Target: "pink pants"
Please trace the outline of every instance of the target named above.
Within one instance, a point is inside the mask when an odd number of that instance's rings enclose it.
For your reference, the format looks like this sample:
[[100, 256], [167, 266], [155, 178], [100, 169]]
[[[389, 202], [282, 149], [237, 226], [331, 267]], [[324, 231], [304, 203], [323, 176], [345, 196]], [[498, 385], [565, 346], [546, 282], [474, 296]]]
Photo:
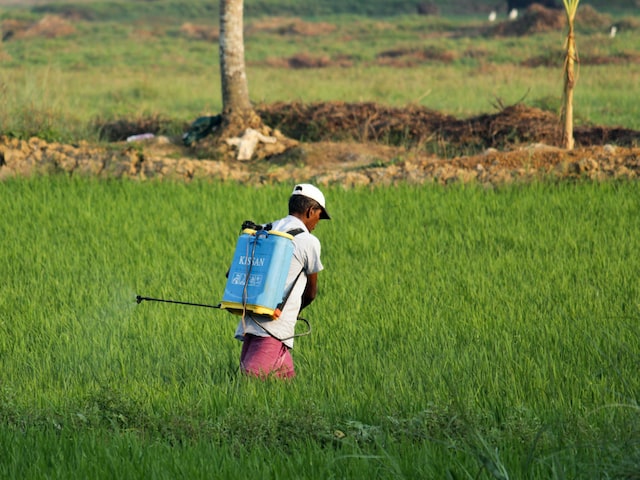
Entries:
[[249, 334], [244, 336], [240, 360], [240, 367], [242, 372], [249, 375], [264, 379], [271, 375], [280, 378], [293, 378], [295, 374], [292, 357], [288, 347], [273, 337], [262, 337]]

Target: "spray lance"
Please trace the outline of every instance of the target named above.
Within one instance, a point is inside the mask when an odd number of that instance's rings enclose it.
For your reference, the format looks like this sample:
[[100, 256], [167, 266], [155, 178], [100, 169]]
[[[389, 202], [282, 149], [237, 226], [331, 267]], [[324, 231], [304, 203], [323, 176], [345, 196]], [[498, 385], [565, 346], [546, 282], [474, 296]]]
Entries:
[[136, 299], [137, 304], [139, 304], [143, 301], [152, 301], [159, 302], [176, 304], [192, 306], [220, 309], [221, 308], [220, 304], [216, 305], [203, 304], [195, 303], [180, 301], [164, 299], [145, 297], [138, 295], [137, 294]]
[[[136, 295], [136, 301], [138, 305], [143, 301], [150, 301], [183, 305], [200, 307], [221, 309], [222, 308], [221, 304], [215, 305], [203, 304], [172, 300], [147, 297]], [[242, 225], [241, 232], [248, 228], [253, 229], [256, 231], [264, 230], [265, 227], [260, 226], [249, 220], [245, 220]], [[226, 273], [227, 279], [229, 276], [230, 268]], [[266, 228], [270, 228], [272, 224], [268, 224]], [[247, 280], [249, 279], [249, 275], [247, 275]]]
[[[137, 295], [136, 298], [137, 305], [144, 301], [149, 301], [182, 305], [216, 309], [223, 309], [221, 304], [216, 305], [204, 304], [164, 299], [148, 297]], [[255, 323], [258, 325], [267, 333], [272, 337], [282, 342], [290, 339], [308, 335], [311, 333], [311, 326], [309, 321], [299, 316], [297, 319], [303, 322], [307, 325], [307, 331], [299, 334], [295, 334], [286, 338], [281, 338], [277, 337], [271, 333], [263, 326], [261, 322], [254, 318]]]
[[284, 233], [271, 230], [271, 223], [265, 226], [257, 225], [250, 221], [245, 221], [242, 226], [242, 232], [238, 240], [232, 265], [227, 273], [227, 283], [221, 303], [216, 305], [155, 298], [137, 295], [136, 302], [150, 301], [225, 310], [237, 315], [242, 315], [243, 324], [246, 312], [251, 314], [253, 321], [267, 333], [281, 342], [296, 337], [307, 335], [311, 332], [311, 326], [305, 318], [297, 318], [307, 324], [307, 331], [287, 338], [278, 338], [266, 329], [258, 318], [274, 321], [278, 319], [302, 272], [299, 272], [289, 290], [285, 293], [285, 284], [293, 252], [293, 237], [301, 232], [301, 228]]

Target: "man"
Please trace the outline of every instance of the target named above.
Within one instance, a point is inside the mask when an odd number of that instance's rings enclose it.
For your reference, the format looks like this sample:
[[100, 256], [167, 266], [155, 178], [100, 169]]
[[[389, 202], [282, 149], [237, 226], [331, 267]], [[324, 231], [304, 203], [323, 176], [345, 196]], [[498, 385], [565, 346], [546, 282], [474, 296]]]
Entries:
[[293, 347], [295, 327], [299, 313], [315, 299], [317, 291], [317, 275], [323, 268], [321, 261], [321, 244], [317, 237], [311, 234], [321, 219], [331, 219], [326, 209], [324, 195], [318, 188], [310, 184], [297, 184], [289, 199], [288, 216], [272, 223], [271, 229], [280, 232], [299, 232], [293, 236], [294, 250], [293, 257], [285, 285], [285, 293], [287, 300], [280, 315], [277, 320], [249, 315], [237, 327], [234, 337], [243, 342], [240, 360], [241, 371], [246, 374], [262, 378], [272, 375], [281, 378], [291, 378], [295, 376], [293, 361], [290, 351]]

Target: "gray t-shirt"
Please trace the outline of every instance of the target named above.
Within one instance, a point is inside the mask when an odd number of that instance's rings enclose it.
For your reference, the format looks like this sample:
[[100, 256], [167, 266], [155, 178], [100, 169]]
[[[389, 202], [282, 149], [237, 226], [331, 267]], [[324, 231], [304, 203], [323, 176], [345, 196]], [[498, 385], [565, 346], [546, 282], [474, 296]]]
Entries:
[[293, 236], [294, 251], [292, 260], [285, 285], [285, 294], [293, 287], [292, 291], [279, 318], [275, 320], [264, 317], [256, 317], [262, 327], [255, 322], [251, 315], [246, 315], [244, 324], [240, 321], [235, 333], [235, 338], [243, 341], [243, 334], [252, 334], [258, 336], [267, 336], [272, 335], [280, 339], [286, 339], [283, 343], [290, 348], [293, 348], [294, 338], [288, 338], [294, 335], [297, 318], [301, 305], [302, 297], [307, 281], [307, 275], [319, 272], [324, 268], [321, 262], [321, 244], [317, 237], [311, 234], [300, 219], [291, 215], [273, 222], [272, 231], [286, 232], [295, 229], [302, 229], [303, 233]]

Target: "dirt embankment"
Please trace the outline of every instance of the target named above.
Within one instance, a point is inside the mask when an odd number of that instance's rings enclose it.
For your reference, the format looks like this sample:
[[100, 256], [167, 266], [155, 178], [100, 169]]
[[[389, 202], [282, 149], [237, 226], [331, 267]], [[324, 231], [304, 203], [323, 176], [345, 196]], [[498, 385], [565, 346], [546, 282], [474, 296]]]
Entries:
[[[178, 138], [173, 139], [157, 134], [150, 139], [139, 142], [126, 142], [121, 139], [143, 131], [134, 124], [125, 122], [103, 127], [114, 138], [106, 147], [82, 142], [74, 145], [51, 143], [35, 138], [24, 141], [0, 136], [0, 179], [22, 176], [57, 173], [105, 178], [118, 178], [190, 180], [196, 178], [215, 179], [253, 184], [280, 182], [312, 181], [321, 185], [340, 184], [345, 186], [408, 183], [437, 183], [474, 182], [490, 185], [546, 179], [586, 178], [596, 180], [616, 178], [640, 179], [640, 132], [622, 128], [580, 127], [575, 132], [577, 148], [569, 152], [558, 147], [559, 121], [553, 114], [524, 106], [511, 106], [497, 113], [462, 120], [418, 107], [391, 108], [373, 104], [324, 103], [320, 104], [279, 104], [260, 107], [259, 112], [265, 121], [290, 137], [310, 139], [280, 155], [240, 163], [232, 157], [207, 156], [201, 145], [186, 148]], [[144, 129], [160, 129], [161, 124], [147, 124]], [[452, 155], [427, 153], [428, 151], [457, 152]]]

